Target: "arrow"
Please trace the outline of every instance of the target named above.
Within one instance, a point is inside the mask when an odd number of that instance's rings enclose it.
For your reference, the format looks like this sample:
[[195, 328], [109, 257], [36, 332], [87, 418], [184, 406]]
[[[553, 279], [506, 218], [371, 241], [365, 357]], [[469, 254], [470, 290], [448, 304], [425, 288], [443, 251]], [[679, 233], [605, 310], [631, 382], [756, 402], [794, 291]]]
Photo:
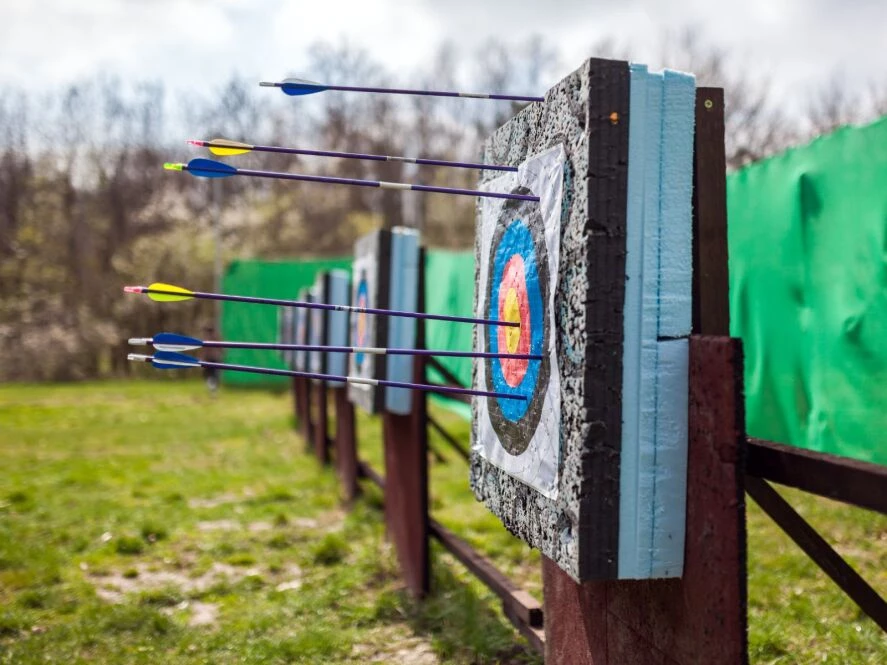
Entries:
[[456, 168], [505, 171], [514, 172], [518, 171], [517, 167], [476, 163], [468, 163], [431, 159], [356, 153], [302, 149], [248, 144], [220, 138], [209, 140], [188, 140], [187, 144], [208, 148], [212, 154], [219, 156], [232, 156], [246, 154], [250, 151], [352, 159], [409, 163], [421, 165], [449, 167]]
[[303, 96], [330, 90], [356, 92], [446, 97], [471, 98], [497, 100], [535, 102], [545, 102], [544, 97], [480, 93], [466, 93], [462, 92], [406, 89], [328, 85], [297, 78], [288, 78], [278, 82], [259, 82], [260, 87], [279, 87], [287, 96]]
[[539, 354], [504, 353], [398, 348], [342, 346], [314, 345], [279, 343], [241, 342], [223, 341], [207, 341], [173, 333], [160, 333], [150, 338], [129, 338], [130, 345], [152, 345], [157, 351], [176, 352], [190, 351], [202, 348], [222, 348], [301, 351], [315, 351], [335, 353], [362, 353], [378, 355], [398, 355], [510, 359], [519, 360], [542, 360], [543, 356]]
[[443, 393], [462, 394], [505, 399], [527, 400], [526, 396], [469, 389], [456, 387], [383, 380], [359, 377], [332, 375], [292, 370], [277, 369], [203, 361], [184, 354], [164, 351], [157, 351], [154, 355], [128, 354], [128, 361], [149, 362], [157, 369], [178, 369], [202, 367], [261, 374], [281, 376], [293, 376], [319, 380], [356, 384], [402, 388]]
[[238, 168], [213, 160], [198, 158], [190, 160], [187, 164], [166, 162], [164, 169], [178, 171], [187, 171], [196, 176], [210, 178], [221, 178], [240, 175], [246, 176], [321, 183], [417, 191], [470, 196], [531, 201], [538, 202], [541, 198], [530, 195], [501, 193], [426, 185], [346, 178], [277, 172]]
[[282, 299], [233, 295], [193, 291], [174, 285], [163, 283], [154, 283], [149, 286], [124, 286], [123, 291], [129, 293], [144, 293], [157, 302], [174, 302], [195, 299], [202, 299], [240, 302], [332, 311], [342, 311], [420, 319], [516, 327], [520, 326], [519, 321], [506, 321], [416, 312], [299, 301]]

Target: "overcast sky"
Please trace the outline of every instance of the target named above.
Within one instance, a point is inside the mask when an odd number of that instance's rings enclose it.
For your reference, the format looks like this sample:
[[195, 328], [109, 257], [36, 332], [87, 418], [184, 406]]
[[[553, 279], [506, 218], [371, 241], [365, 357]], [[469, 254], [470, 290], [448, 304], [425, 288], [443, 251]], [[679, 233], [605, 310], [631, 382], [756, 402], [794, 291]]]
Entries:
[[[0, 83], [35, 88], [66, 84], [102, 71], [140, 78], [160, 79], [174, 89], [201, 81], [219, 84], [235, 73], [257, 79], [278, 79], [292, 73], [312, 77], [304, 68], [304, 47], [314, 41], [346, 39], [366, 49], [392, 71], [414, 72], [428, 62], [441, 40], [450, 39], [468, 52], [490, 36], [519, 41], [536, 32], [561, 49], [563, 64], [559, 76], [576, 67], [595, 42], [608, 36], [620, 43], [631, 43], [633, 59], [656, 66], [656, 38], [668, 29], [696, 26], [705, 39], [735, 52], [750, 70], [769, 77], [776, 85], [774, 91], [787, 105], [838, 73], [860, 88], [875, 79], [887, 79], [887, 0], [607, 0], [359, 0], [0, 0]], [[542, 95], [544, 89], [523, 92]]]

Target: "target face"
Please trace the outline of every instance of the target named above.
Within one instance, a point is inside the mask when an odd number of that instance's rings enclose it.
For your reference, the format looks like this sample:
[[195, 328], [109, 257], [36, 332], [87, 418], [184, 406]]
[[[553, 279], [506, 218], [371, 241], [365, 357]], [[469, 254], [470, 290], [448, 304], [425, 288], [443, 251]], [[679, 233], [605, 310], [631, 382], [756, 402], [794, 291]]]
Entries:
[[503, 208], [493, 236], [489, 258], [490, 274], [484, 308], [488, 319], [520, 323], [520, 327], [488, 326], [486, 334], [487, 349], [494, 353], [540, 354], [543, 360], [486, 359], [486, 390], [517, 396], [526, 396], [526, 400], [496, 398], [488, 400], [490, 420], [504, 448], [512, 455], [520, 455], [525, 451], [539, 423], [550, 374], [550, 365], [547, 352], [550, 333], [546, 305], [549, 300], [549, 265], [544, 239], [541, 235], [542, 223], [538, 205], [532, 202], [510, 201]]
[[538, 360], [487, 358], [475, 362], [473, 384], [477, 389], [503, 395], [473, 400], [472, 417], [472, 449], [486, 461], [549, 498], [557, 497], [561, 438], [561, 393], [555, 313], [560, 261], [561, 219], [563, 213], [564, 151], [560, 145], [527, 159], [515, 174], [504, 175], [484, 183], [489, 190], [538, 195], [541, 201], [516, 201], [487, 198], [480, 202], [476, 254], [478, 281], [474, 308], [477, 316], [496, 321], [513, 322], [519, 326], [489, 325], [477, 328], [476, 350], [497, 354], [511, 353], [538, 356]]
[[[364, 312], [358, 312], [355, 316], [355, 334], [354, 345], [363, 347], [370, 346], [368, 338], [368, 314]], [[356, 291], [356, 297], [355, 306], [359, 308], [365, 308], [369, 306], [369, 292], [366, 273], [361, 271]], [[366, 361], [367, 354], [360, 352], [355, 355], [355, 361], [358, 371], [362, 371]]]
[[[391, 231], [380, 229], [359, 238], [355, 243], [352, 270], [352, 283], [351, 302], [355, 307], [387, 309], [389, 300], [391, 241]], [[387, 323], [384, 317], [355, 311], [350, 318], [350, 346], [385, 347], [387, 343]], [[347, 388], [349, 400], [369, 413], [378, 413], [384, 404], [385, 388], [376, 385], [350, 383]], [[386, 363], [376, 355], [364, 353], [349, 354], [348, 362], [349, 374], [366, 379], [381, 380], [386, 378]]]

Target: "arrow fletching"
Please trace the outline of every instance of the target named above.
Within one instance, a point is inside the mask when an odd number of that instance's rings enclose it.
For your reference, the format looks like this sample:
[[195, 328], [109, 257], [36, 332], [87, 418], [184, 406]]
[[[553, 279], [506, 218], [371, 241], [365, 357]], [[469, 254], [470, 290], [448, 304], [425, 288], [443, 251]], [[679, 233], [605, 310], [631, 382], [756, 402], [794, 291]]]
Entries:
[[293, 96], [300, 96], [312, 94], [324, 91], [328, 88], [322, 84], [304, 79], [294, 78], [286, 78], [278, 85], [286, 95]]
[[227, 164], [213, 160], [201, 158], [196, 158], [189, 161], [187, 165], [186, 170], [194, 176], [210, 178], [222, 178], [236, 175], [237, 169]]
[[199, 339], [173, 333], [159, 333], [153, 337], [152, 342], [153, 347], [158, 351], [171, 352], [179, 352], [200, 349], [203, 345], [203, 341]]
[[196, 358], [180, 353], [165, 351], [156, 351], [152, 358], [151, 362], [154, 367], [160, 369], [178, 369], [199, 367], [200, 363]]
[[[144, 291], [153, 300], [159, 302], [177, 302], [191, 299], [193, 296], [193, 292], [182, 287], [164, 283], [153, 283]], [[154, 293], [155, 289], [156, 291], [171, 292], [169, 293]]]
[[220, 156], [234, 156], [248, 153], [253, 150], [253, 146], [249, 144], [221, 138], [216, 138], [209, 141], [187, 141], [193, 145], [197, 145], [208, 148], [211, 153]]

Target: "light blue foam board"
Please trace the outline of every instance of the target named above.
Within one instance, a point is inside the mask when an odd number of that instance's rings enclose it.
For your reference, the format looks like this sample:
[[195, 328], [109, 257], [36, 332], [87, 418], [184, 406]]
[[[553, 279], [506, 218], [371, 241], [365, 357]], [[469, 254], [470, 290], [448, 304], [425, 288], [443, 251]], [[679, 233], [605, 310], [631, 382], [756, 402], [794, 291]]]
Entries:
[[683, 573], [686, 515], [686, 481], [687, 467], [689, 364], [689, 339], [657, 341], [657, 420], [654, 467], [657, 473], [651, 513], [649, 563], [648, 578], [680, 577]]
[[[620, 576], [625, 572], [637, 577], [638, 563], [637, 559], [638, 481], [639, 468], [638, 461], [640, 437], [638, 412], [641, 374], [641, 336], [643, 281], [643, 239], [645, 179], [645, 156], [648, 139], [646, 130], [647, 118], [646, 110], [648, 79], [647, 66], [632, 64], [630, 72], [629, 156], [627, 200], [624, 319], [622, 414], [622, 429], [620, 463], [620, 495], [619, 514], [620, 520], [618, 569]], [[658, 136], [656, 136], [654, 146], [658, 146]]]
[[662, 102], [662, 153], [660, 223], [660, 288], [659, 337], [682, 337], [690, 334], [692, 314], [692, 201], [693, 169], [693, 144], [695, 117], [695, 79], [692, 75], [666, 70], [664, 74], [664, 92]]
[[[661, 340], [672, 332], [689, 335], [689, 322], [683, 329], [674, 323], [689, 320], [691, 276], [686, 262], [691, 254], [690, 198], [692, 185], [692, 150], [695, 95], [692, 77], [682, 77], [679, 87], [690, 80], [690, 124], [672, 121], [670, 113], [684, 114], [686, 105], [665, 102], [668, 74], [649, 72], [645, 66], [632, 65], [626, 248], [626, 285], [624, 315], [622, 444], [620, 475], [619, 577], [630, 580], [682, 575], [686, 502], [686, 453], [687, 438], [688, 340]], [[689, 146], [689, 158], [666, 154], [672, 148], [679, 154], [681, 144]], [[673, 135], [665, 141], [666, 129]]]
[[[328, 344], [324, 336], [325, 319], [328, 312], [318, 309], [310, 309], [308, 315], [310, 319], [309, 332], [309, 345], [319, 346]], [[311, 302], [322, 303], [326, 302], [325, 281], [325, 273], [319, 273], [311, 290]], [[320, 351], [310, 351], [308, 355], [308, 368], [311, 373], [325, 373], [324, 354]]]
[[[396, 227], [392, 230], [391, 245], [391, 271], [389, 304], [391, 309], [414, 312], [418, 305], [419, 261], [419, 233], [414, 229]], [[390, 316], [388, 320], [388, 343], [390, 347], [403, 348], [416, 348], [416, 318]], [[413, 382], [413, 356], [389, 355], [386, 358], [386, 379], [392, 381]], [[388, 388], [385, 392], [385, 407], [388, 412], [405, 415], [410, 412], [412, 405], [412, 391], [404, 388]]]
[[[336, 269], [331, 271], [329, 277], [329, 303], [336, 305], [350, 305], [350, 272]], [[348, 346], [349, 326], [349, 313], [345, 311], [329, 311], [328, 315], [328, 343], [332, 346]], [[327, 373], [333, 375], [346, 375], [348, 370], [348, 355], [343, 353], [329, 353], [327, 357]], [[345, 383], [337, 381], [329, 381], [328, 386], [339, 389], [346, 387]]]

